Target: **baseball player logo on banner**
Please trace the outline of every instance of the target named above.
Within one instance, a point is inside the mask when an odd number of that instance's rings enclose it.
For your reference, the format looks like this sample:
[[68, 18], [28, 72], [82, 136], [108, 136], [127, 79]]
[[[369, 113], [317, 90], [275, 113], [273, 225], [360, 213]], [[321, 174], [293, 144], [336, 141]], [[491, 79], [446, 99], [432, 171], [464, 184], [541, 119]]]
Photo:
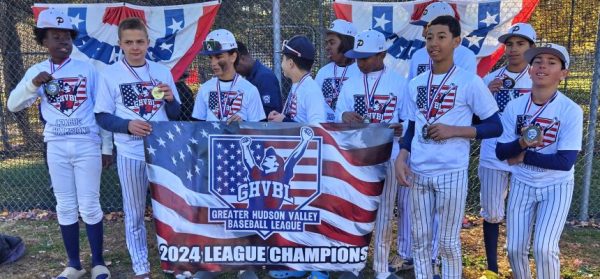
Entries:
[[77, 77], [60, 78], [55, 80], [58, 90], [57, 94], [53, 95], [46, 93], [46, 96], [49, 103], [64, 115], [69, 116], [77, 110], [88, 98], [86, 88], [86, 78], [81, 75]]
[[121, 84], [120, 87], [123, 105], [146, 120], [150, 120], [159, 109], [160, 109], [164, 102], [162, 99], [155, 99], [151, 92], [155, 85], [151, 82], [137, 82], [133, 83]]
[[209, 155], [210, 191], [229, 207], [209, 208], [209, 221], [223, 223], [227, 231], [257, 231], [261, 237], [266, 238], [274, 232], [303, 232], [305, 224], [320, 224], [320, 215], [318, 210], [303, 210], [302, 208], [313, 200], [320, 194], [321, 154], [322, 137], [315, 137], [313, 131], [308, 127], [301, 127], [300, 137], [288, 136], [266, 136], [254, 137], [234, 135], [209, 135]]

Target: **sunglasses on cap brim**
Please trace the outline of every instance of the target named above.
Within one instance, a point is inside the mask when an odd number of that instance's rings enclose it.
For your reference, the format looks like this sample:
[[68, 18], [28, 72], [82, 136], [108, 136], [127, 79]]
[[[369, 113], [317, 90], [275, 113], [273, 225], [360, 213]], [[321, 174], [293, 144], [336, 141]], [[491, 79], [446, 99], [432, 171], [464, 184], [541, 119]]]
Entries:
[[203, 42], [203, 50], [206, 51], [221, 51], [223, 48], [220, 42], [215, 40], [208, 40]]

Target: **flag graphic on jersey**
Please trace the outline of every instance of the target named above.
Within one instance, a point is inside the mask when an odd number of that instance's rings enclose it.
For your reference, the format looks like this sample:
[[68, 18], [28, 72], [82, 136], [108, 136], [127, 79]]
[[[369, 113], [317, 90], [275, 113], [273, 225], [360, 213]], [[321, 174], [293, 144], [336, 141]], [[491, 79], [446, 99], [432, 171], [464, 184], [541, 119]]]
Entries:
[[[220, 99], [217, 91], [211, 91], [209, 94], [209, 109], [213, 112], [215, 116], [219, 119], [227, 118], [235, 114], [240, 111], [242, 104], [244, 92], [234, 91], [221, 92]], [[221, 109], [223, 112], [224, 116], [221, 115]], [[218, 103], [221, 102], [221, 104]]]
[[369, 119], [370, 119], [371, 123], [380, 123], [389, 122], [393, 119], [393, 115], [396, 108], [397, 97], [390, 93], [389, 95], [374, 95], [374, 101], [368, 109], [365, 100], [365, 95], [358, 94], [354, 95], [354, 111], [360, 115]]
[[349, 78], [344, 76], [344, 80], [340, 77], [332, 78], [326, 78], [323, 83], [322, 87], [322, 91], [326, 102], [330, 108], [335, 111], [336, 105], [338, 98], [339, 93], [341, 89], [341, 84]]
[[418, 86], [417, 88], [418, 92], [417, 97], [417, 107], [421, 113], [425, 116], [426, 119], [433, 119], [441, 117], [449, 111], [454, 107], [457, 89], [457, 85], [453, 84], [443, 86], [440, 93], [436, 97], [436, 98], [433, 102], [433, 107], [430, 112], [430, 116], [427, 116], [428, 108], [428, 100], [429, 96], [435, 94], [439, 86], [433, 84], [430, 94], [431, 95], [427, 94], [427, 86]]
[[[557, 118], [551, 119], [547, 118], [537, 117], [533, 125], [537, 125], [541, 128], [543, 136], [543, 145], [535, 148], [535, 152], [536, 151], [543, 149], [552, 144], [556, 142], [560, 126], [560, 122]], [[518, 115], [517, 118], [516, 130], [515, 131], [516, 135], [521, 136], [521, 131], [523, 127], [528, 127], [531, 120], [531, 115]]]
[[[395, 69], [401, 74], [408, 73], [409, 62], [415, 52], [426, 45], [422, 33], [423, 27], [409, 23], [419, 20], [423, 14], [427, 6], [436, 0], [406, 1], [394, 3], [387, 3], [345, 0], [336, 0], [333, 4], [336, 17], [352, 22], [360, 30], [372, 29], [383, 33], [391, 45], [387, 51], [386, 65]], [[460, 43], [474, 52], [478, 60], [477, 73], [481, 76], [485, 75], [503, 55], [504, 47], [498, 44], [497, 38], [501, 35], [507, 33], [512, 25], [519, 22], [527, 22], [538, 4], [539, 0], [521, 0], [517, 1], [499, 0], [484, 1], [474, 0], [448, 0], [460, 22], [464, 37]], [[429, 65], [422, 65], [422, 70]]]
[[[152, 134], [144, 138], [148, 175], [152, 197], [152, 204], [162, 269], [179, 272], [204, 270], [217, 271], [262, 266], [273, 269], [313, 270], [319, 268], [327, 270], [360, 270], [364, 267], [381, 197], [393, 140], [393, 130], [375, 125], [354, 126], [343, 124], [304, 125], [296, 123], [247, 123], [228, 125], [217, 122], [152, 122]], [[226, 261], [215, 259], [211, 249], [228, 249], [234, 247], [243, 251], [239, 258]], [[168, 250], [180, 250], [179, 256], [166, 257]], [[199, 251], [199, 256], [191, 256], [192, 252], [181, 258], [185, 251]], [[285, 259], [280, 256], [284, 253], [296, 256]]]
[[[304, 206], [316, 198], [320, 192], [321, 160], [321, 147], [322, 137], [314, 137], [314, 132], [308, 127], [302, 127], [300, 131], [300, 137], [278, 136], [269, 136], [253, 137], [237, 135], [219, 136], [209, 136], [209, 157], [210, 191], [230, 207], [222, 208], [210, 208], [211, 221], [225, 224], [225, 230], [238, 231], [257, 231], [264, 239], [274, 232], [285, 231], [303, 232], [305, 224], [320, 224], [319, 211], [313, 210], [301, 210]], [[212, 218], [214, 212], [229, 212], [220, 216], [231, 216], [230, 212], [239, 212], [240, 208], [246, 217], [238, 218]], [[274, 214], [284, 215], [281, 221], [268, 218]], [[305, 160], [302, 165], [298, 166], [300, 160]], [[246, 223], [252, 221], [251, 226]]]
[[75, 112], [79, 107], [83, 103], [87, 100], [86, 78], [81, 75], [77, 77], [68, 77], [56, 79], [59, 86], [59, 93], [53, 96], [46, 93], [48, 103], [50, 104], [63, 114], [69, 116]]
[[154, 86], [151, 82], [137, 82], [133, 83], [121, 84], [120, 87], [123, 105], [146, 120], [150, 120], [161, 107], [163, 103], [163, 99], [156, 99], [152, 96], [151, 92]]
[[519, 88], [515, 88], [511, 89], [501, 88], [498, 92], [494, 94], [495, 99], [499, 108], [499, 112], [503, 112], [508, 102], [521, 96], [525, 94], [529, 94], [531, 91], [531, 89]]

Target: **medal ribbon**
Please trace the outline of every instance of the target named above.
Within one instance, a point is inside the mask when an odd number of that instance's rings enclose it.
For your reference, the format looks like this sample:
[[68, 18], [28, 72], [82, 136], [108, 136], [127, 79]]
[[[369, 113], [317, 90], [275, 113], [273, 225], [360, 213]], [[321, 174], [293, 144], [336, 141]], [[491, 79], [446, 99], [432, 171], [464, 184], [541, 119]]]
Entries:
[[339, 94], [339, 90], [338, 87], [341, 88], [343, 84], [344, 80], [344, 78], [349, 67], [350, 66], [346, 66], [343, 71], [339, 81], [338, 86], [336, 86], [335, 81], [337, 78], [337, 64], [336, 66], [334, 62], [334, 79], [331, 81], [333, 82], [332, 86], [334, 91], [334, 95], [332, 99], [332, 101], [338, 98]]
[[[227, 119], [229, 112], [227, 109], [227, 100], [229, 100], [229, 96], [228, 95], [226, 99], [225, 97], [225, 102], [223, 102], [224, 95], [222, 98], [221, 93], [220, 82], [221, 81], [217, 80], [217, 86], [216, 84], [218, 102], [219, 104], [219, 109], [221, 121], [223, 118]], [[229, 91], [227, 91], [227, 93], [231, 92], [236, 83], [238, 79], [239, 75], [236, 73], [230, 86]], [[235, 100], [239, 94], [238, 92], [229, 105], [231, 106], [231, 105]]]
[[[126, 60], [127, 59], [124, 59], [122, 60], [124, 65], [135, 78], [140, 82], [144, 82], [144, 81], [133, 68]], [[149, 63], [146, 62], [145, 64], [145, 68], [147, 72], [151, 82], [154, 87], [156, 84], [150, 73], [149, 67]]]
[[365, 96], [365, 100], [367, 112], [371, 109], [371, 103], [374, 103], [374, 99], [376, 91], [377, 88], [381, 78], [385, 70], [385, 66], [384, 66], [376, 80], [371, 90], [369, 92], [369, 88], [367, 74], [363, 74], [363, 79]]
[[[525, 69], [519, 73], [515, 79], [514, 78], [515, 84], [529, 71], [530, 65], [527, 65]], [[506, 66], [502, 68], [502, 69], [497, 76], [497, 78], [500, 78], [504, 76], [504, 72], [508, 69], [507, 68]]]
[[[558, 91], [556, 91], [553, 96], [542, 105], [535, 113], [531, 115], [532, 118], [529, 124], [529, 125], [533, 125], [534, 124], [536, 119], [557, 96]], [[530, 93], [529, 99], [528, 99], [524, 113], [524, 115], [529, 115], [529, 112], [533, 103], [532, 98]]]
[[425, 116], [427, 124], [431, 118], [431, 111], [433, 107], [433, 104], [438, 97], [442, 89], [445, 84], [450, 78], [454, 72], [457, 66], [453, 65], [451, 69], [446, 73], [441, 82], [435, 93], [433, 94], [430, 93], [431, 91], [433, 79], [433, 70], [430, 71], [427, 84], [426, 91], [428, 99], [427, 102], [427, 107], [426, 109], [427, 113]]
[[282, 113], [285, 115], [291, 110], [291, 107], [293, 102], [296, 98], [296, 93], [298, 89], [304, 81], [306, 78], [310, 76], [308, 72], [307, 74], [304, 75], [298, 83], [297, 87], [294, 90], [294, 91], [289, 94], [286, 100], [286, 102]]
[[69, 57], [64, 61], [56, 68], [55, 69], [55, 65], [49, 58], [50, 67], [50, 71], [51, 69], [50, 75], [54, 74], [56, 72], [66, 65], [71, 61], [71, 58]]

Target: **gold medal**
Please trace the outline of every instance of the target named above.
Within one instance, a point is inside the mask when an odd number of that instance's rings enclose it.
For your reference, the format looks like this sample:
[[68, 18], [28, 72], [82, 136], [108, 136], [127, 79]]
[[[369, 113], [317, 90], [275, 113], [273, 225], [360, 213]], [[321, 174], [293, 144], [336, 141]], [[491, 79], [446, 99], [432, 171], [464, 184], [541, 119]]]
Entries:
[[536, 141], [541, 138], [542, 134], [542, 132], [541, 128], [537, 125], [533, 125], [526, 128], [523, 135], [524, 137], [524, 141], [528, 143], [532, 143], [532, 142]]
[[151, 92], [151, 93], [155, 100], [156, 99], [163, 99], [164, 97], [164, 92], [158, 87], [154, 87]]

